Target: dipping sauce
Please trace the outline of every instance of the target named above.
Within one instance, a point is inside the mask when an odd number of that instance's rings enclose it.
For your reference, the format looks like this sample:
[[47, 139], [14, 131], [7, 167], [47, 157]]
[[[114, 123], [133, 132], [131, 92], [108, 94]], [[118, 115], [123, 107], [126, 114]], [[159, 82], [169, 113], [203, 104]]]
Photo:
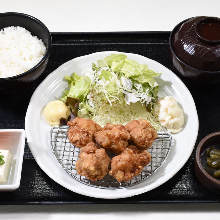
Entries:
[[220, 145], [214, 145], [216, 146], [211, 146], [209, 147], [202, 153], [201, 158], [201, 162], [206, 171], [212, 176], [218, 179], [220, 179]]
[[200, 36], [201, 37], [207, 40], [212, 41], [220, 41], [220, 22], [215, 22], [215, 20], [210, 20], [209, 22], [209, 20], [206, 22], [202, 22], [197, 25], [197, 31]]

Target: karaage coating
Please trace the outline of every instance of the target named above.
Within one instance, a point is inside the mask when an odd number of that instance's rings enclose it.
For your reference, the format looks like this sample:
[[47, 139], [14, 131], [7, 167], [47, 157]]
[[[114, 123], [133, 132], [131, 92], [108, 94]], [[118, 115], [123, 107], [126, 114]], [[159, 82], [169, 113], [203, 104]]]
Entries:
[[125, 127], [130, 134], [132, 142], [138, 147], [142, 149], [146, 149], [150, 147], [155, 139], [157, 138], [157, 133], [156, 131], [148, 121], [143, 119], [139, 119], [141, 120], [133, 120], [127, 123]]
[[134, 177], [140, 174], [144, 167], [151, 161], [151, 157], [150, 153], [145, 150], [138, 150], [135, 146], [131, 145], [130, 145], [119, 155], [116, 156], [112, 158], [111, 165], [111, 169], [109, 173], [112, 176], [119, 182], [129, 181], [130, 180]]
[[101, 130], [101, 126], [96, 123], [92, 120], [89, 119], [76, 117], [76, 118], [72, 120], [67, 123], [69, 127], [68, 133], [68, 137], [69, 141], [77, 147], [82, 147], [89, 143], [93, 141], [94, 137], [94, 133], [100, 130]]
[[122, 152], [128, 145], [128, 140], [130, 139], [130, 135], [123, 125], [106, 124], [106, 125], [102, 130], [95, 133], [95, 141], [102, 147], [106, 149], [108, 149], [112, 152], [117, 154]]
[[76, 165], [76, 169], [79, 175], [85, 176], [86, 177], [90, 180], [95, 181], [103, 179], [108, 173], [108, 168], [110, 163], [110, 159], [105, 151], [105, 149], [101, 148], [97, 148], [97, 147], [94, 142], [90, 142], [90, 143], [80, 149], [79, 159], [77, 160]]

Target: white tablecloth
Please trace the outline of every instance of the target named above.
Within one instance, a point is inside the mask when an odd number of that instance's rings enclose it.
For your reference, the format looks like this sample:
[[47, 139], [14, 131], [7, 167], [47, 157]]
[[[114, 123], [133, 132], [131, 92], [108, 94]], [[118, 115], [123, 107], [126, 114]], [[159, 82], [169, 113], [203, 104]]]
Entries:
[[[108, 31], [165, 31], [170, 30], [179, 22], [187, 18], [199, 15], [216, 16], [220, 16], [220, 0], [207, 1], [195, 0], [166, 0], [129, 0], [66, 0], [21, 0], [17, 1], [9, 0], [2, 0], [0, 3], [0, 12], [14, 11], [26, 13], [34, 16], [38, 18], [47, 25], [50, 31], [85, 32]], [[91, 220], [100, 218], [105, 220], [112, 219], [147, 219], [162, 220], [166, 219], [173, 220], [192, 219], [209, 220], [220, 220], [220, 204], [171, 204], [167, 205], [67, 205], [63, 206], [59, 205], [53, 206], [0, 206], [0, 220], [14, 219], [18, 220], [51, 219], [82, 219], [87, 219]]]

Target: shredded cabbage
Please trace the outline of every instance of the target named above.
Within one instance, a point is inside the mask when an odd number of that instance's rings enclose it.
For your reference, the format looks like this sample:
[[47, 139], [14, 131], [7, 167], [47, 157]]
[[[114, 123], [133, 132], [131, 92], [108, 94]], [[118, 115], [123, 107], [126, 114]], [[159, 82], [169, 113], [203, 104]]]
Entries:
[[[155, 129], [160, 130], [161, 128], [159, 121], [154, 117], [153, 113], [147, 111], [146, 106], [140, 102], [132, 103], [128, 105], [125, 101], [125, 100], [122, 93], [118, 98], [120, 99], [118, 101], [114, 102], [110, 105], [103, 95], [99, 94], [96, 93], [96, 91], [92, 91], [93, 97], [92, 101], [94, 106], [92, 115], [91, 113], [89, 117], [90, 118], [102, 126], [103, 126], [107, 123], [118, 124], [125, 124], [132, 120], [139, 119], [145, 119], [149, 121]], [[79, 115], [80, 117], [83, 115]]]

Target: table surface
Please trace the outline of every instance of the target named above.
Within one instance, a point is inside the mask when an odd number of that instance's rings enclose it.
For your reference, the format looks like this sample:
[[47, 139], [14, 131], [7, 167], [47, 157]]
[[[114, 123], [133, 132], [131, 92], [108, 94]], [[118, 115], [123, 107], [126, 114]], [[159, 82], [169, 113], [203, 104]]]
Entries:
[[[134, 1], [124, 0], [77, 0], [39, 0], [35, 1], [25, 0], [15, 1], [11, 0], [1, 1], [0, 12], [4, 12], [13, 11], [26, 13], [34, 16], [41, 20], [48, 27], [51, 32], [94, 32], [117, 31], [171, 31], [175, 25], [186, 18], [200, 15], [213, 16], [219, 16], [220, 0], [207, 1], [191, 0], [178, 1], [170, 0], [166, 1], [162, 0], [138, 0]], [[132, 219], [137, 216], [140, 219], [166, 219], [173, 220], [191, 217], [202, 220], [208, 218], [214, 220], [220, 219], [220, 204], [172, 204], [167, 205], [84, 205], [46, 206], [0, 206], [0, 219], [44, 219], [68, 219], [75, 216], [78, 220], [88, 218], [95, 219], [104, 217], [110, 219]]]

